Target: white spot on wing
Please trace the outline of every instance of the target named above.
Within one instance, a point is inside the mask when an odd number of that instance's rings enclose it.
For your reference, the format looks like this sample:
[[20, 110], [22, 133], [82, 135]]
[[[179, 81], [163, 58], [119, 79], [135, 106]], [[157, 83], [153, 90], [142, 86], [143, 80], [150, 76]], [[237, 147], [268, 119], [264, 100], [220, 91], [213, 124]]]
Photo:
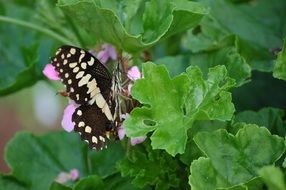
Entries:
[[96, 94], [100, 93], [100, 89], [97, 87], [91, 92], [90, 97], [93, 98]]
[[92, 137], [92, 142], [96, 144], [98, 143], [98, 141], [97, 137], [93, 136]]
[[80, 110], [78, 110], [77, 113], [77, 115], [81, 116], [82, 115], [82, 111]]
[[100, 141], [105, 142], [105, 138], [101, 136], [99, 136]]
[[76, 62], [72, 62], [74, 63], [70, 63], [69, 66], [71, 68], [72, 68], [76, 67], [78, 63]]
[[112, 120], [112, 115], [109, 107], [106, 103], [102, 109], [102, 111], [109, 120]]
[[75, 48], [71, 48], [70, 51], [71, 54], [75, 54], [76, 53], [76, 49]]
[[89, 81], [87, 85], [88, 91], [87, 92], [88, 94], [95, 90], [97, 87], [97, 83], [95, 79], [91, 80], [90, 83]]
[[98, 94], [97, 94], [94, 96], [96, 101], [96, 103], [99, 108], [103, 108], [104, 104], [106, 104], [106, 102], [101, 93], [100, 93]]
[[81, 79], [78, 83], [79, 88], [80, 87], [88, 83], [88, 82], [91, 77], [91, 76], [92, 75], [88, 74], [83, 77]]
[[77, 79], [81, 78], [84, 74], [84, 71], [81, 71], [77, 73], [76, 78]]
[[83, 59], [85, 55], [84, 51], [80, 56], [79, 58], [79, 62], [81, 62], [82, 58]]
[[87, 133], [91, 133], [92, 129], [90, 126], [86, 126], [85, 129], [86, 134]]
[[87, 64], [84, 62], [82, 62], [81, 65], [82, 68], [85, 69], [86, 69]]
[[95, 101], [97, 105], [100, 108], [107, 118], [107, 119], [111, 121], [112, 119], [112, 115], [109, 107], [108, 106], [107, 102], [106, 102], [101, 93], [97, 93], [95, 92], [99, 92], [95, 90], [90, 94], [95, 96], [92, 96], [92, 99], [88, 102], [91, 106]]
[[80, 123], [79, 121], [78, 127], [82, 127], [86, 124], [82, 121]]
[[56, 55], [57, 55], [61, 52], [61, 48], [60, 48], [56, 51]]
[[66, 65], [68, 61], [66, 58], [63, 62], [63, 65]]
[[93, 65], [95, 60], [93, 59], [95, 58], [91, 57], [90, 61], [87, 62], [89, 66], [92, 66]]
[[79, 71], [79, 67], [75, 67], [73, 70], [73, 73], [77, 73]]

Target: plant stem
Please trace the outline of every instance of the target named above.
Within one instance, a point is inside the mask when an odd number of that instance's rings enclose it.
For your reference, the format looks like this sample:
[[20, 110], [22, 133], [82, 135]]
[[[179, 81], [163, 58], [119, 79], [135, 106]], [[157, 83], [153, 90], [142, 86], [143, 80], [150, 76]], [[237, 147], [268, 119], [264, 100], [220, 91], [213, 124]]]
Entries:
[[0, 16], [0, 21], [9, 23], [17, 25], [24, 27], [29, 28], [42, 33], [55, 39], [65, 44], [70, 44], [70, 45], [74, 44], [73, 42], [66, 38], [52, 31], [41, 26], [30, 23], [22, 20], [16, 19], [9, 17], [4, 16]]

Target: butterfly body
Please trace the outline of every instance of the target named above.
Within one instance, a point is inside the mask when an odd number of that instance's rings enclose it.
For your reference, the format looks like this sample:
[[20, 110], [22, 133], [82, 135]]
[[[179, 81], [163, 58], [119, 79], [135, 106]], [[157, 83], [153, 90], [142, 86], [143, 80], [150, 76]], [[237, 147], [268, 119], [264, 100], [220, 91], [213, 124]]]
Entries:
[[107, 69], [103, 64], [87, 51], [80, 48], [65, 45], [59, 48], [58, 49], [55, 56], [51, 60], [63, 83], [66, 87], [66, 91], [70, 99], [74, 101], [79, 106], [72, 115], [72, 121], [74, 125], [74, 131], [78, 132], [83, 140], [87, 142], [92, 149], [100, 150], [105, 147], [106, 147], [109, 141], [109, 131], [114, 129], [114, 109], [112, 93], [112, 79]]

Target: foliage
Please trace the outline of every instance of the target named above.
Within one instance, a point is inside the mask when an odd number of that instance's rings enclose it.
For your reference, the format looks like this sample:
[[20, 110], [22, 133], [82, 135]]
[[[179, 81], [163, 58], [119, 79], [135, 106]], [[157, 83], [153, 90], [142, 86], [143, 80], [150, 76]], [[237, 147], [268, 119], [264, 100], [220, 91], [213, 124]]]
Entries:
[[[0, 55], [0, 96], [8, 95], [33, 85], [38, 81], [43, 79], [42, 70], [57, 47], [64, 44], [74, 45], [87, 49], [97, 50], [103, 43], [109, 43], [117, 49], [118, 54], [128, 58], [127, 67], [136, 65], [141, 68], [143, 77], [135, 81], [131, 91], [131, 96], [141, 104], [132, 110], [129, 117], [123, 123], [128, 138], [147, 136], [147, 140], [139, 145], [131, 146], [129, 140], [111, 142], [106, 150], [98, 152], [89, 150], [76, 134], [63, 132], [49, 132], [48, 134], [36, 136], [28, 132], [20, 132], [14, 136], [6, 146], [5, 159], [11, 171], [9, 174], [0, 174], [0, 190], [12, 189], [19, 190], [42, 190], [127, 189], [193, 189], [258, 190], [262, 189], [285, 190], [285, 127], [286, 33], [286, 2], [282, 0], [262, 0], [258, 1], [246, 0], [200, 0], [196, 1], [180, 0], [157, 1], [153, 0], [90, 0], [26, 1], [13, 0], [0, 2]], [[61, 172], [68, 172], [72, 169], [78, 169], [79, 179], [63, 182], [56, 180]]]

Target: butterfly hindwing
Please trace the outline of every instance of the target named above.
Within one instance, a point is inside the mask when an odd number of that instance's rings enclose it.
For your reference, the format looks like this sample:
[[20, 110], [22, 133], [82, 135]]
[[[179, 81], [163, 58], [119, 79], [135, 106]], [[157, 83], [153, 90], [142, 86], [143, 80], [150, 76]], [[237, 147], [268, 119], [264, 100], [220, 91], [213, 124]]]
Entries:
[[[89, 104], [91, 105], [95, 103], [102, 105], [100, 106], [101, 109], [104, 103], [103, 100], [107, 101], [109, 98], [111, 89], [112, 81], [111, 77], [106, 67], [98, 60], [92, 55], [88, 52], [82, 49], [75, 47], [66, 45], [59, 48], [58, 49], [55, 56], [52, 59], [52, 64], [55, 68], [66, 87], [66, 90], [70, 98], [78, 104]], [[96, 99], [100, 100], [101, 102], [97, 102]]]
[[75, 126], [74, 131], [79, 132], [80, 135], [82, 140], [86, 141], [89, 145], [89, 147], [97, 150], [101, 150], [102, 148], [106, 147], [109, 141], [109, 127], [111, 123], [107, 118], [103, 112], [96, 106], [88, 105], [89, 106], [83, 105], [78, 107], [75, 111], [72, 116], [72, 121], [74, 122]]

